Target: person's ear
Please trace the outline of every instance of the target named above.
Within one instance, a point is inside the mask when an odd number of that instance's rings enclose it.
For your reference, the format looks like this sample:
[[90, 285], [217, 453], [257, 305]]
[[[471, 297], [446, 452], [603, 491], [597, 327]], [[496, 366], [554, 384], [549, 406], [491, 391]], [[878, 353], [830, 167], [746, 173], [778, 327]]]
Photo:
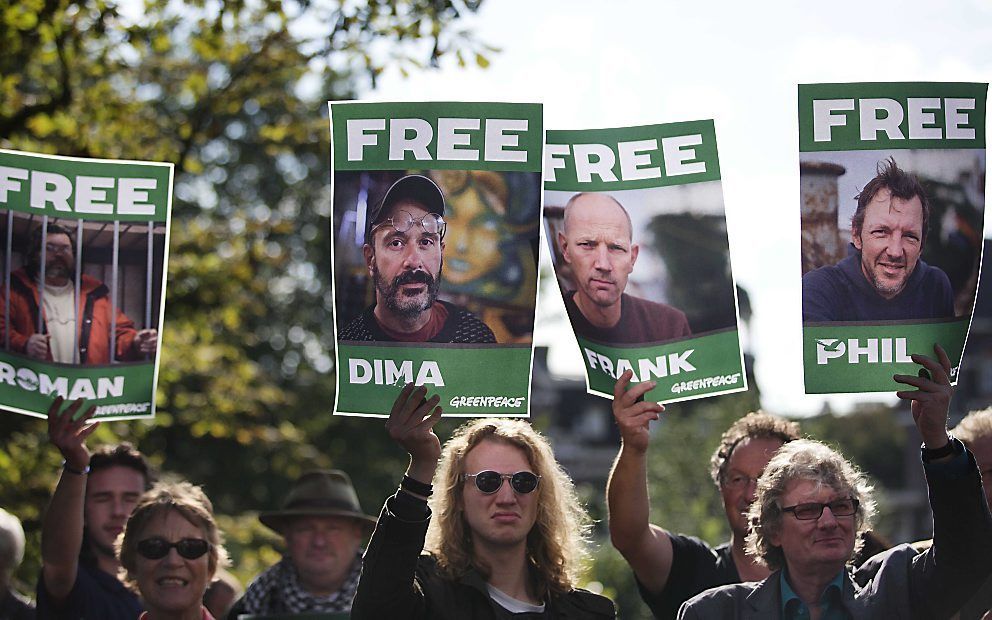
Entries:
[[570, 258], [568, 255], [567, 243], [567, 239], [564, 234], [562, 230], [557, 233], [558, 246], [563, 258], [566, 262], [571, 263]]
[[370, 244], [367, 243], [363, 245], [363, 254], [367, 269], [370, 279], [373, 275], [374, 259], [374, 250]]

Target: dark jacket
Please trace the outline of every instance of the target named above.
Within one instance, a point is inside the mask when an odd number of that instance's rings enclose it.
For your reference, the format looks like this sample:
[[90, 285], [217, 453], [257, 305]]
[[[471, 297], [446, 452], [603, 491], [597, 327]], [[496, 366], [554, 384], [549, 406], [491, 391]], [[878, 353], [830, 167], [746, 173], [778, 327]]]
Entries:
[[[439, 333], [428, 341], [436, 343], [496, 343], [496, 338], [490, 328], [469, 311], [448, 302], [437, 300], [447, 309], [448, 317]], [[374, 315], [374, 304], [364, 310], [361, 314], [346, 325], [338, 334], [338, 341], [394, 341], [394, 339], [385, 333], [379, 326]]]
[[807, 273], [802, 277], [802, 310], [804, 322], [823, 322], [838, 321], [869, 322], [899, 320], [917, 320], [953, 318], [955, 314], [952, 289], [947, 274], [919, 259], [913, 272], [908, 278], [902, 291], [890, 299], [883, 298], [866, 278], [861, 270], [861, 254], [851, 247], [853, 253], [835, 265], [825, 266]]
[[[112, 322], [110, 292], [106, 285], [93, 277], [83, 274], [81, 278], [77, 314], [82, 320], [77, 321], [78, 342], [80, 364], [110, 364], [110, 334]], [[24, 352], [29, 337], [35, 334], [39, 303], [37, 282], [22, 268], [11, 273], [10, 320], [10, 351]], [[115, 357], [117, 361], [139, 359], [140, 355], [134, 351], [132, 345], [137, 333], [133, 321], [117, 308], [115, 321], [116, 347]], [[4, 293], [0, 289], [0, 347], [4, 340], [7, 326], [4, 322]], [[41, 334], [48, 332], [43, 318]]]
[[[406, 620], [462, 620], [469, 619], [488, 620], [497, 618], [497, 605], [489, 596], [484, 578], [473, 570], [458, 580], [450, 580], [439, 573], [435, 560], [430, 554], [422, 554], [429, 518], [413, 522], [401, 521], [390, 509], [391, 497], [383, 507], [379, 520], [365, 555], [362, 575], [352, 609], [352, 620], [380, 620], [386, 618], [402, 618]], [[566, 593], [552, 593], [545, 603], [552, 619], [615, 619], [614, 607], [609, 599], [581, 589], [576, 589]]]
[[[854, 571], [845, 571], [841, 595], [843, 605], [853, 620], [912, 618], [948, 618], [976, 591], [992, 570], [992, 516], [987, 505], [976, 462], [970, 452], [966, 452], [966, 471], [956, 476], [940, 465], [925, 465], [934, 525], [934, 544], [926, 553], [920, 554], [910, 545], [904, 544], [879, 554]], [[738, 584], [707, 590], [684, 604], [679, 613], [679, 619], [718, 618], [749, 620], [773, 620], [781, 617], [780, 571], [776, 571], [763, 581]]]

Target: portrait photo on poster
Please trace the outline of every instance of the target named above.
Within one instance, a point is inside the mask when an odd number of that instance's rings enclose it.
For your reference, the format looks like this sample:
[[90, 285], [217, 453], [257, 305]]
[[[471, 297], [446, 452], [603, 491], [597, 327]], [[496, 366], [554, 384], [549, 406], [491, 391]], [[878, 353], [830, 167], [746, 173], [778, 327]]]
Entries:
[[168, 163], [71, 157], [0, 149], [0, 404], [4, 410], [34, 417], [47, 417], [54, 398], [84, 399], [94, 407], [94, 420], [153, 418], [164, 314], [174, 167]]
[[736, 303], [720, 180], [699, 183], [639, 189], [590, 192], [545, 191], [545, 230], [557, 279], [569, 318], [577, 336], [606, 345], [648, 345], [669, 342], [737, 328]]
[[976, 295], [982, 250], [984, 210], [985, 151], [981, 149], [907, 149], [800, 152], [802, 235], [802, 304], [804, 324], [835, 322], [875, 324], [893, 321], [943, 321], [970, 316]]
[[537, 283], [538, 217], [540, 206], [540, 177], [539, 173], [478, 170], [420, 170], [412, 171], [335, 171], [334, 217], [335, 307], [339, 341], [447, 344], [530, 344], [533, 338], [534, 304]]
[[496, 102], [330, 102], [332, 204], [331, 261], [337, 363], [334, 414], [383, 418], [405, 385], [423, 386], [437, 395], [445, 416], [529, 415], [540, 228], [543, 115], [541, 104]]
[[152, 222], [126, 223], [117, 228], [102, 222], [38, 217], [9, 211], [0, 221], [0, 253], [3, 264], [3, 289], [0, 293], [0, 348], [9, 353], [47, 362], [75, 366], [96, 366], [153, 360], [157, 354], [158, 324], [162, 302], [161, 281], [164, 268], [165, 225]]

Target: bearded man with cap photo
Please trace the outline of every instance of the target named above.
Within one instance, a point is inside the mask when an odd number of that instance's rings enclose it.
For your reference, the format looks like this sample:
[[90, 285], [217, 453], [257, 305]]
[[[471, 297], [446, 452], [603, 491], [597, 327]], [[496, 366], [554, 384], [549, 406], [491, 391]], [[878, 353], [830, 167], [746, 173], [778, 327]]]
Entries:
[[413, 174], [402, 177], [391, 185], [380, 202], [369, 209], [366, 225], [363, 252], [367, 270], [375, 288], [375, 302], [342, 329], [338, 338], [342, 341], [385, 341], [451, 343], [496, 343], [492, 329], [470, 312], [452, 303], [438, 299], [445, 243], [445, 201], [443, 193], [436, 183], [426, 176]]
[[280, 510], [260, 513], [259, 521], [284, 537], [286, 551], [280, 561], [256, 577], [249, 585], [244, 595], [233, 607], [227, 616], [229, 620], [236, 620], [242, 613], [251, 615], [350, 612], [361, 571], [362, 561], [361, 541], [373, 530], [377, 519], [363, 512], [356, 492], [348, 475], [340, 470], [306, 472], [293, 484]]

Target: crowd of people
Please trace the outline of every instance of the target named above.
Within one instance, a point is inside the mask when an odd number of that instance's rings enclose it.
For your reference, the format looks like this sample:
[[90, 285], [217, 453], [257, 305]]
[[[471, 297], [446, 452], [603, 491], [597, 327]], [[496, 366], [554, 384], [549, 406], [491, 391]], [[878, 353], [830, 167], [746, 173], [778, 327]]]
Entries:
[[[42, 524], [42, 568], [36, 591], [37, 606], [12, 588], [12, 576], [24, 554], [24, 533], [18, 518], [0, 509], [0, 618], [194, 619], [288, 617], [543, 619], [616, 617], [611, 599], [580, 587], [580, 572], [590, 550], [590, 520], [567, 473], [556, 460], [550, 443], [527, 420], [487, 418], [464, 423], [444, 445], [432, 429], [443, 413], [437, 396], [408, 384], [396, 399], [385, 427], [389, 436], [409, 454], [409, 466], [377, 517], [364, 512], [349, 476], [339, 470], [306, 472], [291, 486], [280, 509], [260, 513], [259, 521], [284, 539], [283, 558], [253, 579], [244, 590], [225, 568], [231, 564], [210, 502], [202, 489], [188, 482], [159, 482], [142, 454], [129, 444], [88, 449], [87, 438], [97, 425], [83, 402], [54, 401], [48, 415], [49, 440], [66, 459]], [[971, 413], [951, 433], [946, 428], [952, 389], [947, 356], [936, 346], [936, 359], [914, 354], [920, 375], [897, 375], [922, 442], [921, 455], [933, 516], [933, 540], [900, 545], [871, 556], [863, 552], [877, 507], [865, 475], [833, 448], [803, 436], [797, 423], [758, 412], [744, 415], [724, 433], [712, 457], [712, 478], [722, 497], [731, 540], [715, 548], [693, 535], [674, 533], [650, 521], [646, 464], [651, 441], [650, 425], [665, 408], [642, 398], [652, 382], [632, 384], [630, 371], [617, 380], [612, 410], [623, 441], [606, 487], [611, 541], [629, 564], [644, 602], [657, 618], [982, 618], [992, 605], [992, 523], [986, 491], [992, 489], [992, 409]]]

